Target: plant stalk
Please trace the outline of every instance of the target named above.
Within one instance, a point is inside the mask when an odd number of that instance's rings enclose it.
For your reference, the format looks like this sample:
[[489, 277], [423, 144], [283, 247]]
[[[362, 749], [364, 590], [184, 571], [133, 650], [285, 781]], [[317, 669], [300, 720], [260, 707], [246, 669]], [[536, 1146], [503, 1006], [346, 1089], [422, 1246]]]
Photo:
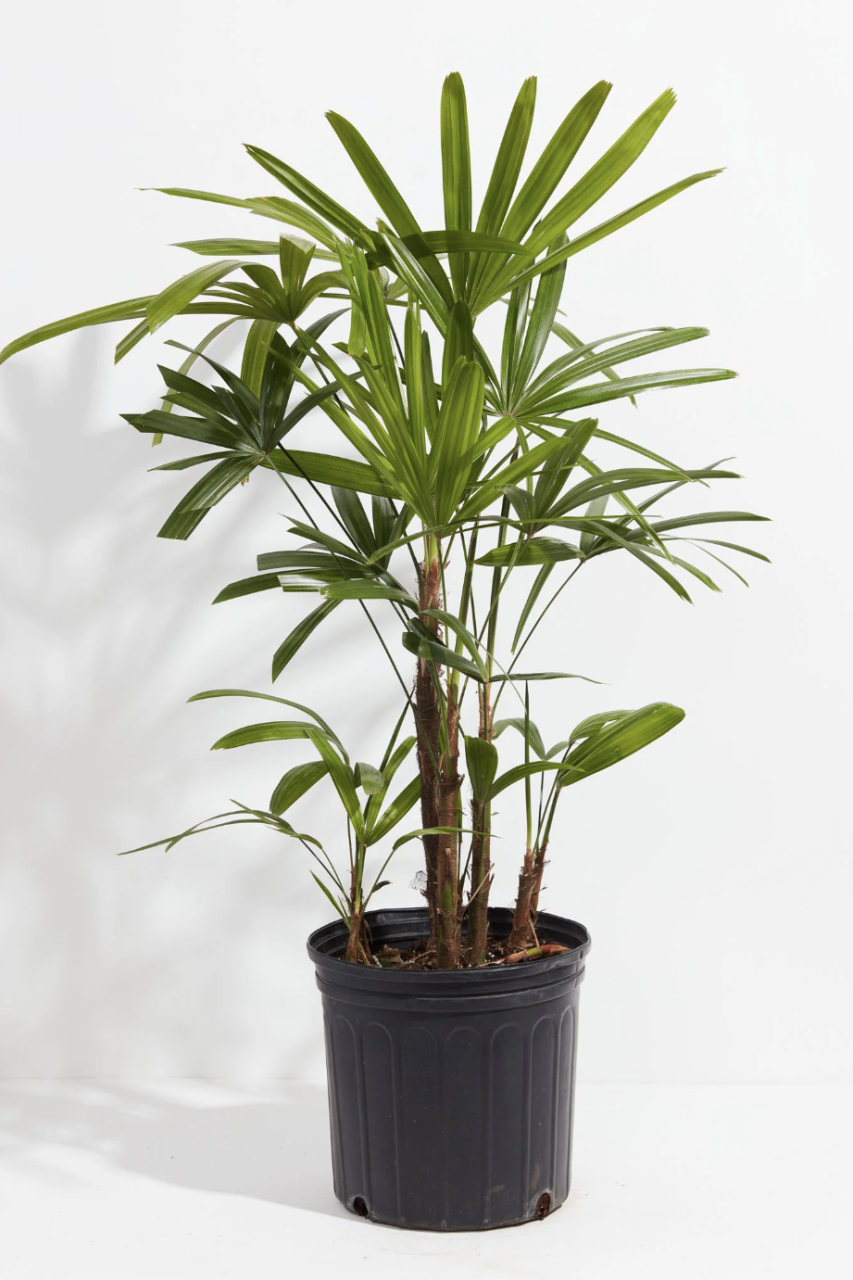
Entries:
[[458, 878], [458, 798], [462, 783], [458, 773], [458, 737], [459, 709], [452, 684], [448, 690], [446, 713], [446, 729], [448, 748], [443, 764], [443, 773], [440, 782], [440, 826], [450, 828], [438, 836], [437, 890], [440, 907], [440, 924], [437, 953], [438, 968], [453, 969], [459, 966], [459, 945], [461, 930], [461, 920]]
[[[419, 659], [417, 665], [415, 698], [417, 710], [417, 748], [421, 787], [421, 805], [422, 827], [433, 828], [440, 825], [440, 780], [439, 773], [440, 749], [440, 715], [438, 694], [430, 667], [426, 661]], [[423, 835], [427, 882], [425, 894], [430, 916], [429, 947], [437, 950], [440, 914], [438, 879], [439, 837], [435, 835]], [[437, 559], [430, 559], [426, 564], [419, 566], [419, 600], [422, 622], [433, 631], [438, 631], [437, 621], [425, 615], [423, 611], [440, 607], [440, 573]]]
[[543, 874], [546, 863], [545, 856], [548, 844], [547, 838], [535, 852], [534, 861], [534, 879], [530, 905], [531, 919], [534, 924], [538, 908], [538, 901], [541, 890]]
[[[468, 923], [467, 956], [470, 964], [479, 965], [484, 963], [488, 936], [488, 910], [491, 879], [490, 843], [491, 831], [491, 804], [472, 802], [472, 826], [471, 887], [468, 905]], [[493, 672], [501, 578], [501, 569], [495, 569], [492, 576], [491, 599], [487, 623], [486, 666], [490, 678]], [[480, 707], [479, 738], [491, 742], [493, 715], [491, 705], [491, 685], [487, 683], [482, 686], [479, 699]], [[506, 535], [506, 525], [501, 525], [497, 544], [502, 546]], [[509, 510], [509, 500], [504, 496], [501, 511], [504, 516]], [[470, 558], [472, 565], [475, 555], [476, 541], [473, 537]]]
[[472, 800], [472, 823], [471, 888], [467, 911], [467, 925], [466, 954], [469, 964], [476, 966], [484, 963], [488, 936], [488, 896], [491, 879], [490, 847], [491, 807], [489, 803], [482, 804]]
[[514, 911], [512, 928], [507, 945], [513, 950], [521, 949], [528, 945], [528, 941], [531, 937], [532, 911], [532, 904], [536, 881], [536, 858], [533, 851], [527, 846], [521, 871], [519, 875], [519, 886]]

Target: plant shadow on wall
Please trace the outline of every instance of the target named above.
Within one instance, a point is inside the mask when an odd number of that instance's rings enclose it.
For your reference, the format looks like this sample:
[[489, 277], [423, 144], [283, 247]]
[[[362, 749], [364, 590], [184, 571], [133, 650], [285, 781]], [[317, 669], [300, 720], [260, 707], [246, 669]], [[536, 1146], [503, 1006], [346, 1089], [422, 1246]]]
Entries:
[[254, 1097], [251, 1089], [207, 1084], [202, 1087], [219, 1105], [186, 1100], [186, 1087], [171, 1082], [166, 1090], [115, 1084], [72, 1082], [7, 1083], [0, 1094], [0, 1159], [10, 1172], [56, 1186], [59, 1179], [72, 1179], [65, 1161], [60, 1172], [55, 1161], [40, 1156], [45, 1146], [87, 1151], [120, 1169], [180, 1187], [249, 1198], [352, 1220], [333, 1195], [329, 1176], [330, 1164], [326, 1090], [318, 1084], [285, 1081], [266, 1086]]
[[[100, 380], [107, 377], [100, 336], [84, 333], [72, 339], [54, 373], [18, 365], [4, 372], [2, 402], [4, 465], [0, 488], [0, 525], [6, 550], [0, 571], [3, 617], [0, 644], [5, 674], [0, 699], [5, 736], [0, 896], [5, 980], [0, 988], [1, 1070], [18, 1076], [156, 1070], [187, 1075], [234, 1063], [228, 1056], [237, 1030], [245, 1028], [246, 984], [254, 981], [252, 938], [267, 919], [281, 861], [274, 841], [257, 842], [249, 862], [228, 861], [228, 892], [216, 906], [217, 947], [173, 924], [181, 890], [174, 878], [164, 883], [173, 855], [146, 871], [147, 891], [114, 855], [122, 840], [118, 822], [154, 809], [166, 788], [182, 789], [190, 774], [190, 761], [161, 752], [168, 717], [154, 691], [164, 683], [163, 655], [191, 642], [193, 621], [183, 602], [199, 595], [198, 565], [182, 555], [170, 559], [168, 592], [163, 591], [164, 566], [151, 551], [147, 536], [163, 509], [163, 498], [140, 472], [140, 442], [122, 429], [101, 433]], [[235, 506], [210, 534], [212, 556], [219, 561], [242, 518]], [[308, 876], [290, 888], [303, 911], [315, 892]], [[294, 1055], [302, 1053], [311, 1037], [292, 1029]], [[267, 1062], [270, 1074], [287, 1074], [291, 1058]], [[177, 989], [191, 998], [174, 998], [178, 960], [185, 976]], [[207, 601], [202, 593], [199, 604], [205, 622]]]

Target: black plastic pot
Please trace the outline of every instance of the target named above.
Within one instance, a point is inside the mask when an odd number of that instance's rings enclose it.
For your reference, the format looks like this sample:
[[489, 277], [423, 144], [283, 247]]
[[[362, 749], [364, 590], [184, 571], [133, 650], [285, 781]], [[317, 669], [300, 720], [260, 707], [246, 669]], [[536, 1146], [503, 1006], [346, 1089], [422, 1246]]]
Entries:
[[[341, 960], [347, 936], [342, 922], [316, 930], [307, 941], [323, 1000], [335, 1194], [350, 1211], [376, 1221], [401, 1227], [438, 1231], [479, 1230], [521, 1223], [545, 1216], [563, 1203], [569, 1192], [579, 989], [591, 938], [582, 924], [541, 912], [537, 924], [539, 934], [573, 949], [567, 953], [534, 962], [458, 971], [420, 972], [373, 968]], [[426, 909], [373, 911], [366, 915], [374, 946], [406, 944], [428, 932]], [[490, 929], [499, 936], [510, 931], [511, 911], [490, 907]]]

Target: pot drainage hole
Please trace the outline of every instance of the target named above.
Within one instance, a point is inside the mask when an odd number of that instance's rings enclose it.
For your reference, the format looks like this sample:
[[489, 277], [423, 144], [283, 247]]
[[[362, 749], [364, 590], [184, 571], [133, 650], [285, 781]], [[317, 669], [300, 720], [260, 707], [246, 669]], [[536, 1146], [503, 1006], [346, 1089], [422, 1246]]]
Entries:
[[357, 1215], [367, 1219], [369, 1215], [368, 1207], [364, 1198], [360, 1196], [354, 1198], [352, 1205], [352, 1211]]
[[551, 1207], [551, 1197], [549, 1193], [543, 1193], [539, 1198], [537, 1202], [535, 1214], [536, 1219], [541, 1220], [547, 1216]]

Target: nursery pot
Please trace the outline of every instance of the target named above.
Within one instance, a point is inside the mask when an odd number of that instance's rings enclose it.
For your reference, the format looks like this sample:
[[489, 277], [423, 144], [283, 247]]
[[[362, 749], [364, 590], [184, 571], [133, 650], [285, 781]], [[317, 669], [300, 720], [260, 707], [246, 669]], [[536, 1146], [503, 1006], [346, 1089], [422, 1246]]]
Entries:
[[[480, 1230], [522, 1223], [543, 1217], [563, 1203], [569, 1192], [579, 990], [591, 938], [582, 924], [541, 912], [536, 925], [541, 936], [571, 948], [567, 953], [535, 961], [451, 971], [404, 971], [344, 962], [346, 927], [337, 921], [312, 933], [307, 944], [323, 1000], [335, 1195], [352, 1212], [381, 1223], [428, 1231]], [[396, 909], [366, 913], [373, 946], [404, 946], [429, 932], [426, 909]], [[499, 936], [509, 933], [513, 913], [504, 908], [489, 908], [490, 931]]]

